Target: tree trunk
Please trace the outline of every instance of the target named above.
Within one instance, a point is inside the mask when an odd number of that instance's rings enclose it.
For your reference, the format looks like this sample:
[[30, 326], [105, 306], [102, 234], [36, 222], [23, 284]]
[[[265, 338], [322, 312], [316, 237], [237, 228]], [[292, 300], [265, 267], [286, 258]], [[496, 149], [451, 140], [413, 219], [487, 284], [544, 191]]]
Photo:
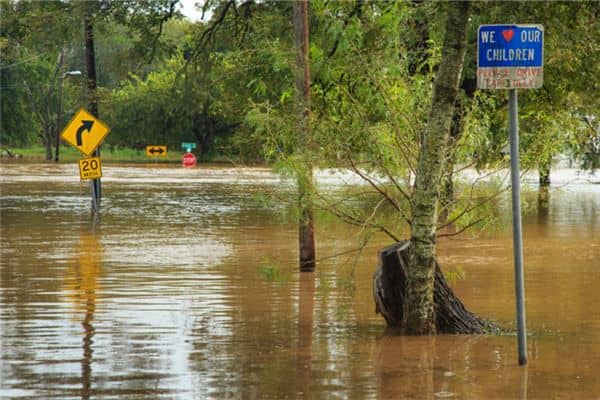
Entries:
[[551, 161], [546, 161], [548, 162], [544, 162], [538, 167], [539, 173], [539, 182], [540, 188], [546, 187], [546, 188], [550, 186], [551, 182], [550, 175], [551, 165]]
[[462, 135], [464, 126], [464, 120], [463, 115], [464, 111], [464, 107], [460, 99], [457, 99], [454, 109], [454, 113], [448, 141], [448, 151], [445, 168], [443, 175], [443, 180], [440, 195], [440, 209], [439, 220], [442, 224], [446, 222], [455, 199], [454, 180], [454, 169], [456, 158], [456, 146]]
[[309, 40], [308, 17], [308, 5], [307, 0], [299, 0], [294, 3], [293, 19], [296, 56], [296, 65], [295, 84], [297, 96], [297, 129], [299, 148], [300, 153], [304, 156], [304, 168], [299, 173], [298, 179], [299, 203], [299, 259], [301, 271], [314, 271], [316, 264], [314, 233], [314, 216], [311, 201], [311, 195], [313, 183], [312, 168], [310, 157], [311, 138], [310, 125], [310, 67], [308, 57]]
[[[373, 291], [376, 307], [376, 312], [382, 314], [388, 325], [395, 328], [403, 328], [402, 324], [406, 294], [407, 268], [409, 259], [410, 241], [402, 241], [381, 250], [379, 254], [379, 267], [373, 278]], [[484, 320], [467, 310], [448, 285], [436, 261], [435, 266], [434, 295], [435, 328], [438, 333], [455, 334], [483, 334], [496, 329], [492, 323]]]
[[46, 161], [51, 161], [52, 159], [52, 141], [54, 134], [55, 131], [53, 123], [49, 123], [45, 128], [45, 134], [44, 141], [46, 157]]
[[447, 2], [448, 14], [441, 61], [434, 84], [432, 104], [420, 151], [412, 200], [411, 235], [411, 242], [406, 280], [406, 294], [403, 304], [403, 328], [407, 334], [436, 334], [436, 320], [434, 304], [434, 285], [436, 273], [436, 231], [440, 181], [446, 158], [448, 140], [466, 49], [466, 35], [469, 4], [465, 2]]

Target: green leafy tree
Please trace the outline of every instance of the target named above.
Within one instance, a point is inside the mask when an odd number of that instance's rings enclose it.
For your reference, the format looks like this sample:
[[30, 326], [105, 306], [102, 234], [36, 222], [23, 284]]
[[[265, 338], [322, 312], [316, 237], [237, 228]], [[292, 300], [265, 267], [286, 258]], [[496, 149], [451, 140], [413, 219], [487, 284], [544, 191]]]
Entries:
[[[557, 155], [564, 154], [573, 159], [580, 159], [589, 147], [590, 135], [584, 132], [586, 127], [584, 116], [594, 115], [600, 107], [599, 98], [594, 94], [599, 90], [597, 77], [600, 73], [600, 47], [596, 39], [600, 33], [600, 24], [598, 20], [598, 9], [594, 3], [577, 1], [573, 2], [513, 3], [494, 3], [484, 6], [478, 5], [478, 12], [473, 14], [473, 20], [476, 25], [484, 23], [511, 23], [517, 21], [531, 21], [544, 26], [545, 34], [544, 63], [544, 85], [540, 90], [520, 90], [519, 109], [520, 114], [522, 163], [525, 168], [540, 170], [540, 185], [548, 184], [551, 166]], [[487, 91], [475, 95], [472, 110], [473, 114], [465, 128], [469, 131], [463, 144], [468, 151], [461, 153], [468, 157], [475, 154], [481, 167], [494, 165], [503, 159], [508, 140], [507, 127], [507, 94], [503, 91]], [[469, 38], [471, 48], [465, 73], [467, 80], [474, 80], [475, 70], [475, 52], [476, 38], [474, 31]]]
[[184, 119], [176, 113], [176, 107], [182, 103], [173, 101], [182, 97], [180, 92], [174, 89], [177, 66], [182, 64], [174, 59], [169, 68], [165, 68], [161, 71], [151, 72], [143, 79], [136, 75], [131, 75], [130, 79], [123, 82], [121, 87], [109, 92], [104, 90], [101, 101], [105, 102], [106, 121], [113, 128], [109, 144], [115, 146], [141, 148], [148, 144], [166, 144], [170, 146], [178, 145], [182, 140], [186, 140], [185, 133], [189, 126]]
[[2, 34], [3, 49], [2, 66], [3, 86], [15, 96], [8, 106], [3, 103], [2, 125], [3, 129], [3, 141], [8, 139], [12, 143], [30, 143], [36, 131], [46, 149], [46, 158], [51, 160], [51, 147], [55, 140], [57, 129], [56, 111], [58, 103], [58, 87], [65, 69], [68, 65], [68, 42], [74, 32], [66, 16], [70, 11], [70, 5], [59, 1], [37, 2], [2, 2], [3, 29]]
[[[2, 143], [32, 143], [38, 136], [46, 148], [47, 158], [51, 159], [51, 147], [63, 123], [56, 120], [60, 100], [66, 104], [65, 111], [71, 111], [74, 103], [84, 104], [79, 91], [71, 90], [76, 86], [82, 86], [82, 81], [63, 80], [66, 71], [83, 70], [84, 64], [82, 23], [84, 15], [90, 15], [97, 29], [96, 36], [100, 45], [97, 49], [98, 81], [100, 86], [112, 86], [123, 80], [131, 71], [140, 70], [143, 75], [151, 71], [151, 61], [170, 55], [174, 44], [178, 39], [175, 23], [170, 35], [163, 35], [163, 27], [173, 18], [179, 16], [175, 10], [178, 1], [155, 0], [141, 3], [129, 1], [75, 1], [71, 2], [55, 1], [7, 1], [1, 3], [2, 11], [2, 89], [4, 94], [14, 94], [11, 102], [2, 101]], [[64, 98], [60, 95], [63, 83], [65, 87]]]

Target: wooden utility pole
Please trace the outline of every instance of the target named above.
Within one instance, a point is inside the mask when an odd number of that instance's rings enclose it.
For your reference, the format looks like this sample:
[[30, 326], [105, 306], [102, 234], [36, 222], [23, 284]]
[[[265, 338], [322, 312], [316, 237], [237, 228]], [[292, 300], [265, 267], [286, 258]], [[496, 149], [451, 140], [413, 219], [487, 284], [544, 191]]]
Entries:
[[[99, 117], [98, 106], [96, 75], [93, 25], [91, 15], [87, 12], [84, 18], [85, 48], [85, 58], [87, 75], [88, 95], [88, 109], [91, 114], [97, 118]], [[100, 179], [92, 179], [91, 184], [94, 211], [98, 211], [100, 207], [101, 193], [101, 184]], [[96, 149], [93, 156], [100, 157], [100, 149]]]
[[308, 14], [308, 5], [307, 0], [298, 0], [294, 3], [293, 20], [296, 55], [295, 81], [297, 112], [297, 130], [299, 150], [303, 155], [304, 159], [303, 169], [298, 174], [299, 208], [299, 258], [301, 271], [314, 271], [316, 265], [315, 256], [314, 225], [314, 215], [312, 207], [311, 195], [313, 184], [313, 180], [311, 156], [310, 98], [310, 66], [308, 57], [309, 39]]

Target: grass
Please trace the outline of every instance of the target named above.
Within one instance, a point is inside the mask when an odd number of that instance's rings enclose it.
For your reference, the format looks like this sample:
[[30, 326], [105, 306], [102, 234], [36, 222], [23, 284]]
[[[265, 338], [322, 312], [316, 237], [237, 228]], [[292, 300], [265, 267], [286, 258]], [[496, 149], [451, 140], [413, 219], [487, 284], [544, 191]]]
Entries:
[[[167, 149], [167, 156], [151, 157], [146, 155], [145, 149], [141, 150], [126, 148], [116, 148], [112, 149], [104, 148], [101, 151], [102, 162], [107, 163], [146, 163], [150, 162], [167, 163], [180, 163], [183, 152], [181, 149]], [[11, 153], [22, 155], [26, 161], [34, 161], [45, 162], [45, 148], [41, 146], [35, 146], [24, 148], [10, 148]], [[87, 157], [71, 146], [66, 145], [62, 145], [60, 149], [59, 160], [60, 163], [67, 163], [76, 162], [80, 159]]]
[[290, 278], [290, 272], [285, 270], [281, 266], [268, 262], [258, 268], [258, 275], [262, 277], [266, 282], [275, 283], [282, 285], [286, 284]]

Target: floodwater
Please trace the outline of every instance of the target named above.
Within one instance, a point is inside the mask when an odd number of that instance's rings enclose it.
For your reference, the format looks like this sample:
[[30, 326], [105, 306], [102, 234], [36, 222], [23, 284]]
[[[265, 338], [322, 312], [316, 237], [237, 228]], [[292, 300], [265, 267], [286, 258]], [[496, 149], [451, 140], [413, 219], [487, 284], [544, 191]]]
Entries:
[[[91, 224], [89, 184], [80, 182], [76, 165], [5, 163], [0, 165], [1, 254], [0, 265], [0, 398], [13, 399], [418, 399], [600, 399], [600, 185], [566, 179], [551, 188], [548, 209], [524, 216], [524, 228], [529, 365], [517, 366], [516, 336], [463, 336], [403, 337], [386, 334], [384, 320], [374, 312], [370, 281], [377, 264], [377, 249], [389, 244], [385, 237], [376, 237], [358, 257], [325, 258], [357, 247], [358, 230], [329, 220], [317, 224], [318, 256], [324, 258], [313, 275], [297, 272], [296, 225], [285, 206], [265, 206], [259, 199], [264, 191], [292, 191], [267, 169], [204, 166], [193, 169], [155, 165], [104, 165], [102, 214], [96, 227]], [[441, 266], [462, 271], [466, 277], [452, 285], [469, 309], [514, 329], [514, 291], [510, 227], [476, 237], [466, 235], [439, 243]], [[325, 174], [320, 178], [330, 184], [336, 180]], [[355, 282], [353, 298], [346, 288]]]

